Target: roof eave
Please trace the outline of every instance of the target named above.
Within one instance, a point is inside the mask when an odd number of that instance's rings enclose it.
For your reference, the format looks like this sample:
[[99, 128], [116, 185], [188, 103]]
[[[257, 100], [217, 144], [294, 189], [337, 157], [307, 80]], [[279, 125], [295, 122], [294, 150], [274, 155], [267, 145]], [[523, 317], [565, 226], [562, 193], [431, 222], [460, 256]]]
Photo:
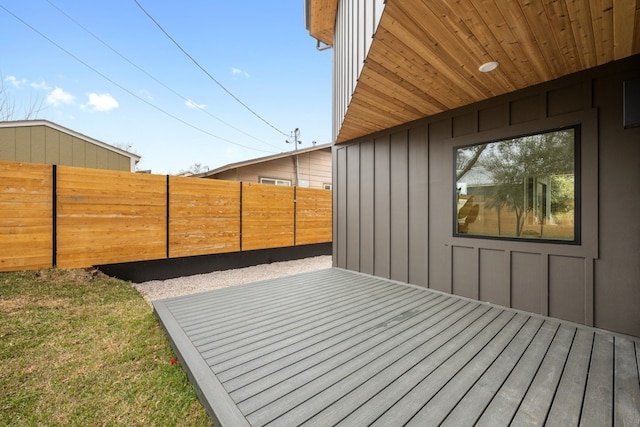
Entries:
[[220, 167], [194, 176], [205, 178], [230, 170], [251, 165], [293, 156], [315, 151], [318, 151], [332, 147], [333, 143], [329, 143], [325, 144], [321, 144], [311, 147], [303, 149], [279, 153], [273, 155], [256, 158], [229, 164]]
[[50, 121], [42, 119], [36, 119], [34, 120], [0, 121], [0, 127], [22, 127], [45, 126], [73, 136], [109, 150], [130, 158], [136, 163], [140, 161], [141, 156], [127, 151], [95, 139]]
[[305, 0], [305, 21], [306, 27], [312, 37], [327, 45], [333, 45], [335, 23], [338, 4], [338, 0]]

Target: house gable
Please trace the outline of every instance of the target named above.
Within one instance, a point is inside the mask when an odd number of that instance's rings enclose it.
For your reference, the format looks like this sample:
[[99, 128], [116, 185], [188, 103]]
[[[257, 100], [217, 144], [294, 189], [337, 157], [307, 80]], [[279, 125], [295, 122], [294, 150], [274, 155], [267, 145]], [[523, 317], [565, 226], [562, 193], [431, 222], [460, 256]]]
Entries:
[[[204, 178], [251, 182], [260, 182], [261, 178], [289, 181], [292, 185], [301, 186], [307, 186], [311, 188], [324, 188], [324, 184], [332, 184], [332, 165], [331, 146], [327, 144], [313, 147], [245, 161], [223, 166], [200, 175]], [[296, 167], [299, 171], [296, 177]], [[295, 181], [300, 178], [300, 184]]]
[[45, 120], [29, 120], [22, 121], [0, 122], [0, 160], [22, 162], [51, 164], [112, 170], [128, 171], [135, 172], [135, 166], [141, 157]]

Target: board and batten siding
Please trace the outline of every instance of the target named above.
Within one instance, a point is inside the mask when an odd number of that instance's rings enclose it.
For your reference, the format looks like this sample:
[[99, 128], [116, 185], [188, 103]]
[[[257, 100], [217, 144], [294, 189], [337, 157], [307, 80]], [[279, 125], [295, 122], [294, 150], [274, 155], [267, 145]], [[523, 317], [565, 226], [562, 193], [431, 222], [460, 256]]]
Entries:
[[[364, 137], [334, 147], [334, 221], [334, 266], [427, 287], [449, 293], [640, 337], [640, 207], [640, 128], [623, 129], [623, 81], [640, 77], [640, 57], [636, 56], [550, 82]], [[453, 205], [454, 190], [453, 155], [455, 147], [550, 130], [580, 124], [581, 208], [581, 243], [577, 245], [455, 237]]]
[[331, 140], [335, 141], [344, 118], [352, 95], [354, 91], [372, 42], [374, 34], [380, 21], [385, 5], [385, 0], [354, 0], [352, 1], [339, 1], [337, 12], [333, 47], [334, 51], [333, 72], [333, 136]]
[[0, 160], [27, 163], [51, 164], [120, 171], [132, 171], [135, 166], [129, 157], [96, 145], [82, 139], [56, 129], [43, 125], [7, 127], [0, 127]]

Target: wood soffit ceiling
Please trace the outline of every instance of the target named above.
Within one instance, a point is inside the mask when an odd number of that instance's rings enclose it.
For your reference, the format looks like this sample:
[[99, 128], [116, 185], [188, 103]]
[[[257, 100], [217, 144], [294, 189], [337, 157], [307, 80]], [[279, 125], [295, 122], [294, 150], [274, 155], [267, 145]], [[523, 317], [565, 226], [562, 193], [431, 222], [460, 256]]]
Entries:
[[324, 43], [327, 45], [333, 45], [334, 29], [338, 4], [338, 0], [308, 0], [309, 8], [309, 32], [311, 36]]
[[[640, 0], [387, 0], [386, 7], [336, 141], [343, 142], [381, 130], [533, 85], [639, 53], [640, 49]], [[482, 73], [477, 68], [487, 61], [497, 61], [501, 65], [492, 72]], [[336, 2], [327, 0], [315, 2], [327, 4]]]

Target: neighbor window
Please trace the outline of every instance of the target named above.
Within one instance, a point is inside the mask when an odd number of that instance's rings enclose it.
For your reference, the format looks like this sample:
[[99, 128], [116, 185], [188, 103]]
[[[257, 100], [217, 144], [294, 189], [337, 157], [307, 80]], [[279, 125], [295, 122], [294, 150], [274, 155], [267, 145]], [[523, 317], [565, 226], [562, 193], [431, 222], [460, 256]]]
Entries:
[[578, 243], [579, 204], [575, 201], [578, 194], [577, 153], [579, 134], [579, 127], [566, 129], [459, 148], [455, 148], [455, 234], [459, 236], [478, 236], [499, 238], [553, 240]]
[[332, 190], [332, 184], [324, 183], [323, 186], [324, 189], [327, 190]]
[[260, 177], [260, 183], [263, 184], [268, 184], [282, 186], [291, 186], [291, 181], [289, 180], [270, 178], [264, 178]]

